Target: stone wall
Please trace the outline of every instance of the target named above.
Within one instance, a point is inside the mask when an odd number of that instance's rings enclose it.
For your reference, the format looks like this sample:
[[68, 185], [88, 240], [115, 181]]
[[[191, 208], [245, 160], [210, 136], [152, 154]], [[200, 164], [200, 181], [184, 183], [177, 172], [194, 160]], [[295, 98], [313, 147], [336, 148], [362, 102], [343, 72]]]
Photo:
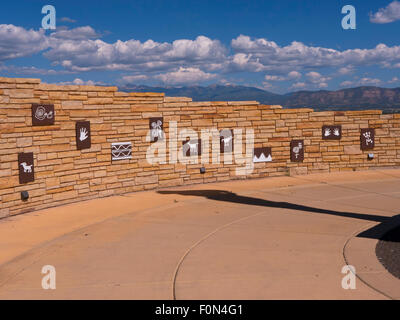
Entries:
[[[159, 93], [130, 93], [118, 92], [116, 87], [82, 86], [64, 86], [43, 84], [37, 79], [22, 79], [0, 78], [0, 217], [88, 199], [170, 186], [259, 177], [366, 169], [373, 167], [396, 166], [400, 165], [400, 114], [382, 114], [380, 110], [335, 112], [315, 112], [311, 109], [283, 109], [279, 106], [261, 105], [255, 101], [241, 102], [193, 102], [188, 98], [167, 97]], [[165, 133], [169, 136], [169, 121], [177, 121], [178, 130], [191, 129], [199, 133], [204, 128], [229, 129], [242, 128], [245, 136], [245, 129], [254, 129], [255, 147], [272, 147], [273, 163], [256, 163], [252, 174], [243, 176], [236, 174], [237, 164], [186, 164], [182, 163], [150, 164], [146, 159], [146, 153], [151, 143], [146, 140], [150, 117], [163, 117]], [[54, 125], [34, 127], [32, 123], [31, 107], [33, 103], [54, 104], [56, 116]], [[34, 152], [35, 181], [25, 184], [19, 184], [18, 152]], [[76, 149], [75, 122], [82, 120], [91, 121], [92, 148], [80, 151]], [[111, 161], [111, 146], [112, 142], [132, 142], [133, 155], [131, 160]], [[360, 150], [360, 128], [375, 128], [375, 149], [369, 152]], [[305, 160], [301, 163], [290, 162], [290, 143], [292, 139], [304, 139]], [[338, 141], [321, 140], [322, 125], [342, 124], [342, 139]], [[29, 191], [29, 201], [22, 201], [20, 192]], [[368, 160], [366, 154], [374, 152], [374, 160]], [[204, 166], [207, 173], [201, 174], [199, 169]]]

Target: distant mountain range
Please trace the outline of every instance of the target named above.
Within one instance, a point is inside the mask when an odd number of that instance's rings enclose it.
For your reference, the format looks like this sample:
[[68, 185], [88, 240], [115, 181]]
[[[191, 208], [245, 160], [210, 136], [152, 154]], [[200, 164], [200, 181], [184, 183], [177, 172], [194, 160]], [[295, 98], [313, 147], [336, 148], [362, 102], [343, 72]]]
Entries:
[[272, 93], [264, 90], [252, 87], [228, 85], [227, 86], [217, 85], [212, 85], [205, 87], [198, 86], [176, 87], [156, 87], [128, 85], [118, 88], [122, 91], [137, 92], [163, 92], [168, 96], [180, 96], [189, 97], [196, 101], [241, 101], [255, 100], [263, 104], [278, 104], [288, 108], [308, 107], [318, 110], [352, 110], [381, 109], [386, 113], [400, 113], [400, 88], [383, 88], [368, 86], [331, 91], [324, 90], [316, 91], [299, 91], [281, 95]]

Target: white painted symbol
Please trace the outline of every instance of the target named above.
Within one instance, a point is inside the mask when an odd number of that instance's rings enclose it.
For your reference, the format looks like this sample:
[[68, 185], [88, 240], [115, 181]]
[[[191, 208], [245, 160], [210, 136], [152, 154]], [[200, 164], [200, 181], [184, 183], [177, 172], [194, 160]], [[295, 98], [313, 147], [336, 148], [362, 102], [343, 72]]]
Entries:
[[163, 131], [161, 125], [162, 127], [162, 122], [163, 121], [159, 120], [156, 122], [152, 122], [151, 126], [152, 126], [153, 129], [151, 131], [152, 140], [155, 140], [155, 138], [162, 139], [163, 139], [164, 136]]
[[331, 135], [331, 130], [328, 128], [326, 128], [324, 133], [325, 137], [327, 137]]
[[80, 131], [80, 138], [79, 136], [80, 141], [83, 141], [87, 139], [88, 137], [88, 133], [86, 128], [81, 128]]
[[362, 135], [365, 137], [365, 140], [367, 147], [369, 144], [373, 144], [373, 139], [371, 139], [371, 132], [366, 132]]
[[352, 289], [352, 290], [356, 289], [356, 270], [354, 266], [350, 265], [345, 265], [342, 269], [342, 274], [346, 274], [347, 275], [343, 277], [341, 284], [343, 289], [348, 290], [348, 289]]
[[41, 121], [45, 119], [45, 118], [52, 119], [53, 117], [53, 112], [51, 111], [47, 113], [45, 108], [43, 106], [39, 106], [36, 110], [35, 114], [35, 118]]
[[336, 136], [340, 136], [340, 132], [339, 128], [335, 128], [333, 134]]
[[54, 290], [56, 289], [56, 271], [54, 266], [50, 265], [44, 265], [41, 271], [42, 274], [46, 274], [42, 279], [42, 288], [45, 290], [51, 289]]
[[23, 168], [24, 169], [24, 173], [31, 173], [32, 171], [32, 166], [34, 165], [28, 165], [26, 164], [28, 163], [24, 162], [20, 164]]
[[272, 162], [272, 158], [271, 154], [268, 154], [268, 156], [265, 155], [263, 151], [258, 158], [256, 155], [254, 155], [253, 160], [254, 163], [268, 162]]
[[197, 153], [198, 146], [198, 142], [196, 143], [192, 143], [189, 141], [188, 140], [187, 144], [189, 147], [190, 148], [190, 152], [191, 154], [194, 153], [194, 154]]
[[112, 143], [112, 160], [119, 160], [128, 159], [132, 159], [132, 144], [129, 142], [125, 142], [121, 143]]
[[230, 137], [226, 137], [222, 138], [223, 143], [224, 141], [224, 146], [227, 147], [231, 146], [230, 145], [231, 140], [232, 142], [232, 136], [228, 136]]
[[297, 146], [292, 149], [295, 155], [296, 159], [299, 157], [301, 149], [303, 149], [303, 146], [301, 142], [299, 142], [298, 145], [299, 146]]

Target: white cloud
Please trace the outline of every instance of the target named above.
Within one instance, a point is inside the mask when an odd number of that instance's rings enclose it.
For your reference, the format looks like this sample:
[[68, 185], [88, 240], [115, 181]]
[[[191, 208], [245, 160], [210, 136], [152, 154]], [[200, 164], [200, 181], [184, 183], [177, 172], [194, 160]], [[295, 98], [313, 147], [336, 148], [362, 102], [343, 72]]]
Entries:
[[[389, 47], [384, 44], [378, 44], [375, 48], [369, 49], [352, 49], [341, 51], [334, 49], [308, 46], [300, 42], [294, 41], [289, 45], [281, 47], [274, 42], [263, 39], [252, 39], [247, 36], [242, 35], [232, 40], [231, 45], [236, 53], [231, 62], [231, 68], [234, 69], [240, 66], [240, 70], [255, 71], [271, 71], [280, 73], [294, 69], [299, 70], [307, 68], [340, 67], [344, 67], [349, 65], [354, 66], [380, 65], [384, 63], [400, 63], [400, 46]], [[234, 59], [240, 55], [240, 59]]]
[[354, 67], [350, 66], [347, 66], [340, 68], [338, 71], [339, 74], [342, 75], [347, 75], [353, 73], [355, 71]]
[[348, 80], [344, 81], [339, 85], [342, 87], [350, 87], [354, 85], [355, 84], [351, 81]]
[[274, 87], [271, 83], [264, 81], [262, 83], [262, 87], [260, 87], [260, 89], [265, 90], [273, 89]]
[[0, 71], [5, 72], [26, 76], [27, 75], [54, 75], [67, 74], [71, 74], [72, 72], [62, 69], [64, 70], [59, 70], [49, 69], [39, 68], [32, 66], [25, 66], [5, 65], [0, 63]]
[[[304, 89], [321, 89], [326, 88], [328, 87], [328, 83], [332, 78], [328, 76], [325, 76], [319, 73], [314, 71], [311, 71], [305, 74], [305, 81], [298, 81], [292, 84], [289, 89], [295, 90]], [[300, 73], [296, 75], [298, 80], [301, 76], [302, 76]]]
[[306, 74], [307, 80], [307, 82], [319, 88], [324, 88], [328, 87], [328, 86], [327, 82], [331, 80], [331, 77], [324, 76], [317, 72], [316, 72], [313, 71]]
[[262, 64], [260, 64], [258, 60], [256, 60], [252, 59], [252, 54], [238, 53], [227, 59], [228, 63], [226, 67], [226, 71], [241, 71], [260, 72], [266, 70]]
[[308, 46], [300, 42], [293, 41], [290, 45], [281, 47], [274, 42], [263, 39], [255, 39], [242, 35], [232, 40], [231, 45], [234, 51], [233, 55], [228, 55], [228, 50], [217, 40], [213, 40], [204, 36], [199, 36], [195, 40], [181, 39], [176, 40], [171, 43], [165, 42], [161, 43], [150, 40], [143, 42], [133, 39], [125, 41], [118, 40], [114, 43], [108, 43], [98, 39], [88, 39], [95, 36], [94, 30], [89, 27], [83, 27], [70, 30], [56, 32], [52, 37], [61, 40], [50, 42], [51, 49], [43, 54], [54, 63], [74, 71], [109, 70], [126, 70], [139, 72], [170, 71], [180, 67], [196, 67], [206, 71], [237, 72], [268, 72], [270, 76], [286, 74], [292, 74], [289, 79], [297, 79], [301, 76], [292, 72], [298, 72], [304, 69], [330, 67], [341, 67], [340, 72], [344, 74], [352, 70], [349, 66], [381, 65], [388, 67], [400, 63], [400, 46], [389, 47], [384, 44], [380, 44], [371, 49], [352, 49], [340, 51], [334, 49]]
[[288, 73], [288, 79], [292, 80], [294, 79], [298, 79], [302, 77], [302, 74], [300, 72], [294, 71], [292, 71]]
[[[192, 39], [178, 39], [172, 42], [157, 42], [151, 39], [143, 42], [133, 39], [111, 43], [101, 40], [99, 34], [90, 26], [74, 28], [60, 28], [46, 36], [44, 30], [36, 31], [3, 24], [0, 28], [0, 62], [15, 58], [27, 56], [40, 52], [59, 70], [49, 70], [48, 74], [96, 71], [107, 71], [122, 70], [128, 74], [120, 80], [129, 81], [160, 80], [166, 83], [193, 83], [222, 78], [218, 75], [239, 72], [264, 72], [265, 86], [269, 86], [271, 81], [294, 81], [293, 88], [326, 88], [333, 76], [352, 74], [357, 67], [377, 65], [386, 68], [400, 67], [400, 46], [389, 46], [379, 43], [375, 48], [339, 50], [308, 45], [295, 41], [287, 45], [281, 46], [274, 42], [263, 38], [251, 38], [242, 34], [231, 41], [232, 53], [218, 40], [202, 36]], [[365, 78], [354, 81], [360, 85], [379, 84], [380, 79]], [[326, 67], [333, 67], [338, 70], [335, 74], [323, 75], [321, 70]], [[41, 69], [25, 67], [25, 72], [47, 74]]]
[[51, 49], [43, 55], [55, 63], [59, 64], [68, 69], [77, 71], [108, 70], [152, 71], [169, 70], [173, 70], [179, 67], [197, 67], [217, 69], [218, 64], [224, 62], [226, 58], [226, 48], [222, 46], [218, 40], [212, 40], [204, 36], [200, 36], [193, 40], [188, 40], [184, 39], [176, 40], [171, 43], [160, 43], [150, 40], [143, 42], [133, 39], [125, 41], [118, 40], [116, 43], [107, 43], [99, 39], [71, 40], [55, 41], [51, 43]]
[[365, 85], [370, 86], [368, 85], [376, 86], [374, 85], [379, 85], [383, 82], [380, 79], [364, 77], [365, 78], [361, 78], [358, 83], [361, 85]]
[[400, 82], [400, 79], [397, 77], [393, 77], [392, 79], [387, 82], [390, 83], [390, 84]]
[[53, 38], [65, 40], [82, 40], [91, 39], [99, 37], [99, 35], [92, 27], [88, 26], [83, 26], [85, 27], [79, 27], [71, 29], [59, 27], [58, 27], [56, 32], [51, 33], [50, 37]]
[[286, 79], [286, 78], [282, 76], [270, 75], [266, 75], [265, 78], [265, 80], [270, 81], [285, 81]]
[[68, 17], [64, 17], [60, 18], [60, 21], [63, 22], [72, 23], [76, 23], [77, 21]]
[[302, 89], [306, 88], [307, 84], [304, 82], [297, 82], [293, 84], [290, 88], [291, 89]]
[[180, 67], [179, 70], [166, 73], [157, 75], [154, 78], [162, 81], [168, 84], [181, 84], [196, 83], [216, 78], [215, 74], [206, 73], [201, 70], [197, 68], [186, 68]]
[[0, 24], [0, 61], [1, 61], [28, 56], [40, 52], [48, 47], [48, 40], [45, 34], [44, 30], [35, 31], [31, 29], [27, 30], [23, 28], [12, 25]]
[[310, 82], [315, 83], [322, 82], [320, 81], [325, 81], [330, 79], [329, 77], [325, 77], [320, 74], [320, 73], [312, 71], [312, 72], [307, 73], [306, 76]]
[[131, 84], [139, 81], [143, 81], [148, 79], [149, 77], [145, 75], [131, 75], [129, 76], [123, 76], [121, 80], [122, 83], [127, 83]]
[[226, 79], [219, 79], [219, 83], [226, 86], [230, 86], [233, 85], [234, 87], [234, 84], [228, 80]]
[[267, 75], [265, 76], [265, 80], [270, 81], [284, 81], [293, 80], [297, 80], [302, 77], [302, 74], [296, 71], [292, 71], [288, 73], [287, 76], [273, 75]]
[[72, 83], [76, 85], [94, 85], [95, 83], [95, 82], [91, 80], [85, 81], [81, 79], [77, 78], [75, 79], [74, 79]]
[[341, 83], [340, 86], [343, 87], [347, 87], [366, 86], [377, 86], [382, 84], [382, 82], [380, 79], [364, 77], [363, 78], [354, 80], [354, 81], [347, 80]]
[[390, 23], [395, 21], [400, 20], [400, 2], [398, 1], [392, 1], [387, 7], [379, 9], [378, 12], [374, 13], [375, 14], [370, 14], [370, 21], [373, 23], [383, 24]]
[[77, 78], [72, 81], [62, 82], [57, 83], [57, 84], [64, 85], [104, 85], [104, 83], [102, 82], [98, 82], [90, 80], [85, 81], [79, 78]]

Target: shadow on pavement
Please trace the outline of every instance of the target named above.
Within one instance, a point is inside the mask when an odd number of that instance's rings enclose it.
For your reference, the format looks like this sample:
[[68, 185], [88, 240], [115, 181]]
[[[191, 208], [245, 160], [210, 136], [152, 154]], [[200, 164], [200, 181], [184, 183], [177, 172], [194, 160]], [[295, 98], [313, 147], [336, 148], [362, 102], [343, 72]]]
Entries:
[[288, 202], [279, 202], [245, 196], [241, 196], [234, 193], [222, 190], [169, 190], [167, 191], [158, 191], [159, 194], [174, 194], [186, 196], [197, 196], [206, 198], [212, 200], [222, 201], [241, 204], [257, 206], [295, 210], [315, 213], [332, 215], [349, 218], [359, 219], [368, 221], [379, 222], [380, 224], [359, 234], [358, 237], [363, 237], [368, 238], [379, 239], [382, 235], [384, 231], [387, 231], [388, 226], [393, 226], [398, 219], [399, 221], [400, 215], [393, 217], [388, 217], [384, 216], [358, 213], [337, 211], [301, 205]]
[[377, 243], [376, 248], [376, 255], [383, 266], [394, 276], [400, 279], [400, 226], [396, 227], [383, 235], [382, 239]]

